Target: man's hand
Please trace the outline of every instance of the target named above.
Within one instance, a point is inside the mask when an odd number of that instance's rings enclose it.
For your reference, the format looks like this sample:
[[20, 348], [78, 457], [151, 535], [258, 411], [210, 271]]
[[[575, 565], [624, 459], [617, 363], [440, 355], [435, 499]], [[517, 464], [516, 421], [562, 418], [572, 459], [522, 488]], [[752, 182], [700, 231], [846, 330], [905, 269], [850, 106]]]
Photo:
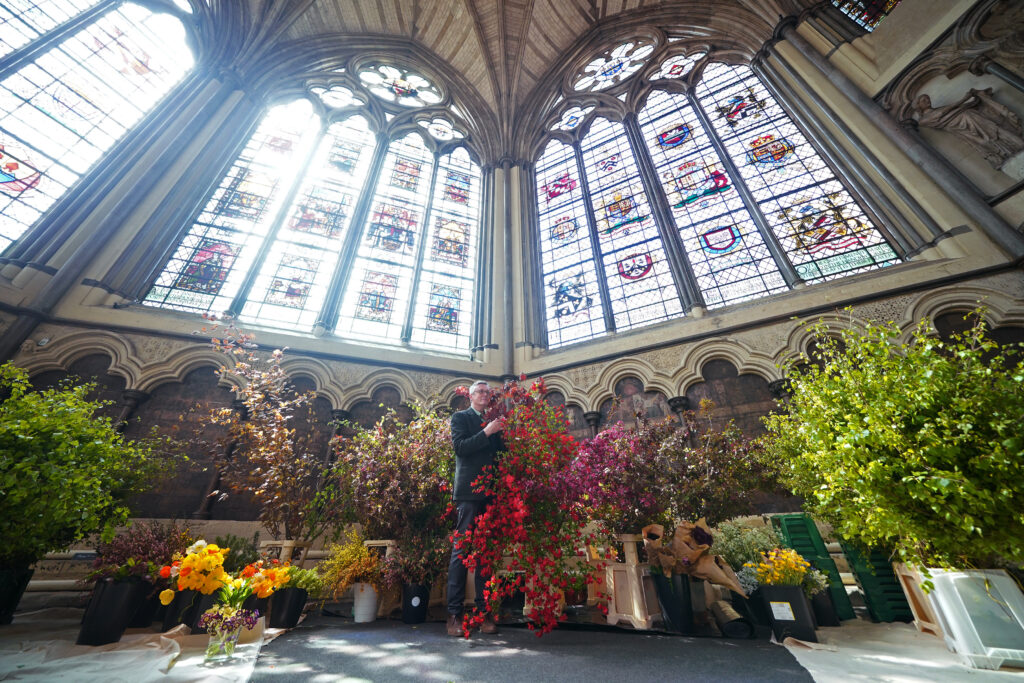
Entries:
[[488, 436], [489, 436], [502, 431], [505, 427], [506, 416], [501, 416], [490, 422], [484, 427], [483, 432]]

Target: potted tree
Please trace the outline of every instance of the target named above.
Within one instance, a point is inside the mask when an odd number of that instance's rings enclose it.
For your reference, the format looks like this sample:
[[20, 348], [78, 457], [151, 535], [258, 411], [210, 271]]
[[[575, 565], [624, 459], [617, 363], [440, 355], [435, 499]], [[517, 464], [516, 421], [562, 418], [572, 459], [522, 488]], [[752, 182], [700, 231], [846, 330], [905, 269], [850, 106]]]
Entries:
[[395, 540], [395, 551], [385, 564], [385, 585], [402, 591], [403, 618], [421, 620], [413, 612], [422, 612], [424, 617], [431, 583], [447, 570], [447, 557], [451, 547], [449, 538], [454, 522], [451, 506], [451, 487], [454, 456], [448, 419], [420, 404], [413, 404], [413, 420], [402, 424], [393, 410], [387, 412], [372, 429], [356, 429], [350, 438], [339, 440], [331, 484], [343, 490], [351, 514], [369, 538]]
[[[820, 326], [813, 329], [818, 355], [789, 370], [791, 394], [786, 413], [768, 418], [767, 454], [785, 482], [806, 500], [806, 508], [833, 524], [838, 535], [868, 547], [891, 548], [895, 558], [928, 571], [975, 567], [1020, 566], [1024, 561], [1024, 409], [1024, 362], [1019, 346], [1000, 346], [987, 336], [982, 310], [975, 312], [975, 325], [945, 341], [924, 321], [901, 343], [902, 331], [894, 324], [870, 324], [833, 335]], [[990, 576], [979, 576], [979, 594], [986, 594]], [[1005, 626], [1020, 633], [1017, 621], [1008, 621]]]
[[164, 454], [160, 440], [129, 441], [115, 429], [110, 418], [97, 414], [107, 403], [88, 398], [95, 387], [91, 382], [77, 385], [66, 382], [54, 388], [37, 391], [31, 387], [27, 373], [9, 362], [0, 367], [0, 460], [0, 536], [4, 541], [0, 548], [0, 624], [11, 623], [16, 606], [32, 574], [30, 566], [48, 552], [60, 549], [100, 531], [106, 539], [112, 538], [116, 526], [126, 523], [129, 511], [124, 501], [133, 493], [139, 491], [160, 472]]

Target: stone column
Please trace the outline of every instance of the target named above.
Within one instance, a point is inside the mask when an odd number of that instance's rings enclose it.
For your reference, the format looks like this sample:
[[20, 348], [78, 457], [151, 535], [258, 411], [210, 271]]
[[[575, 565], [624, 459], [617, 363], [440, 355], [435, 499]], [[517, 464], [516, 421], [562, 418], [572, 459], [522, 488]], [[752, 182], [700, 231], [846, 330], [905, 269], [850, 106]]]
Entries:
[[[211, 475], [199, 507], [190, 516], [194, 519], [200, 519], [207, 520], [211, 518], [214, 501], [214, 495], [221, 487], [221, 470], [216, 466], [211, 469]], [[231, 407], [238, 415], [238, 419], [244, 422], [248, 417], [248, 410], [243, 400], [237, 398], [231, 402]], [[226, 443], [224, 450], [224, 459], [230, 459], [238, 445], [237, 441], [233, 439]]]
[[588, 411], [583, 414], [586, 421], [591, 428], [594, 436], [596, 436], [598, 432], [598, 428], [601, 418], [601, 413], [598, 411]]

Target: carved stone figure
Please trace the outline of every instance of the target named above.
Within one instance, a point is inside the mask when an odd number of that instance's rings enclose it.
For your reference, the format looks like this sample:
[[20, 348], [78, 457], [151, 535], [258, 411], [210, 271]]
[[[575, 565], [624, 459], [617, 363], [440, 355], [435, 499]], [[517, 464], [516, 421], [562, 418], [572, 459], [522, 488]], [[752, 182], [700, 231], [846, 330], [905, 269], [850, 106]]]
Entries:
[[942, 107], [932, 108], [929, 95], [922, 95], [916, 100], [915, 107], [918, 125], [952, 133], [980, 151], [994, 168], [1000, 168], [1007, 159], [1024, 150], [1024, 139], [1019, 118], [1009, 109], [993, 99], [991, 87], [983, 90], [970, 89], [967, 95], [958, 102]]

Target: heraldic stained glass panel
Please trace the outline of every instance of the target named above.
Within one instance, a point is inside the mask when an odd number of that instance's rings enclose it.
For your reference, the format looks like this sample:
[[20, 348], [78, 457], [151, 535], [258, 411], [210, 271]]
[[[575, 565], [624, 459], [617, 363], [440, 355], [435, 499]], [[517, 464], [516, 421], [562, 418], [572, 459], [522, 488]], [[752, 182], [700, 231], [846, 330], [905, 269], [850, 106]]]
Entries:
[[639, 169], [622, 125], [599, 117], [592, 124], [581, 145], [587, 185], [597, 226], [604, 278], [607, 284], [616, 330], [626, 330], [682, 315], [682, 308], [646, 194], [639, 176]]
[[351, 117], [344, 122], [332, 124], [319, 144], [297, 195], [270, 249], [240, 318], [280, 327], [308, 331], [312, 328], [327, 296], [327, 289], [337, 262], [353, 208], [364, 186], [374, 149], [374, 136], [363, 117]]
[[898, 257], [852, 197], [748, 67], [712, 63], [705, 71], [696, 91], [699, 101], [740, 172], [801, 278], [812, 283], [872, 270], [897, 262]]
[[12, 52], [93, 6], [98, 4], [99, 0], [5, 0], [0, 6], [0, 57]]
[[473, 312], [472, 307], [477, 256], [481, 200], [480, 169], [470, 158], [467, 151], [461, 147], [440, 159], [428, 220], [428, 234], [420, 278], [414, 300], [414, 312], [411, 345], [468, 351]]
[[342, 303], [337, 332], [345, 337], [400, 341], [411, 290], [413, 271], [416, 263], [420, 241], [424, 235], [423, 224], [430, 193], [433, 156], [418, 133], [412, 133], [390, 144], [378, 182]]
[[832, 0], [832, 4], [849, 17], [861, 27], [870, 32], [899, 4], [902, 0]]
[[552, 348], [597, 337], [606, 332], [593, 252], [579, 174], [573, 148], [554, 140], [548, 144], [536, 166], [537, 200], [539, 211], [540, 249], [544, 282], [548, 343]]
[[713, 308], [787, 290], [787, 286], [735, 187], [735, 179], [731, 178], [690, 106], [685, 95], [654, 90], [638, 116], [642, 134], [669, 204], [689, 261], [708, 308]]
[[[111, 10], [0, 82], [0, 250], [19, 237], [81, 176], [104, 173], [101, 157], [191, 69], [193, 61], [181, 22], [168, 14], [156, 14], [133, 3]], [[55, 11], [62, 3], [32, 3]], [[80, 5], [70, 2], [61, 11], [67, 14]], [[13, 19], [0, 27], [8, 36]]]
[[[201, 313], [219, 313], [228, 309], [253, 262], [289, 187], [293, 182], [304, 154], [314, 142], [319, 131], [319, 120], [308, 101], [303, 99], [271, 109], [238, 158], [210, 198], [145, 299], [148, 304]], [[290, 267], [289, 276], [297, 278], [304, 265], [295, 261]]]

